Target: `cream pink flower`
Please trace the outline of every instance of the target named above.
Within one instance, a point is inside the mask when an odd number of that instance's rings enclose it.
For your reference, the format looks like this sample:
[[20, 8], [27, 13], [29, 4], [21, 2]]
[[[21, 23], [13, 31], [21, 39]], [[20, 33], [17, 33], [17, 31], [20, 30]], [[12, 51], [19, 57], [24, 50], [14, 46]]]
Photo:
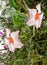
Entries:
[[40, 2], [37, 6], [36, 4], [36, 9], [28, 9], [29, 13], [29, 17], [30, 16], [26, 24], [29, 26], [33, 26], [33, 24], [36, 28], [37, 30], [41, 25], [42, 20], [43, 16], [43, 13], [41, 13], [41, 6]]
[[19, 31], [16, 31], [11, 33], [10, 29], [6, 29], [6, 35], [5, 42], [8, 46], [10, 51], [13, 52], [15, 52], [13, 51], [17, 48], [20, 48], [24, 45], [20, 42], [19, 37]]
[[1, 64], [2, 65], [6, 65], [3, 61]]

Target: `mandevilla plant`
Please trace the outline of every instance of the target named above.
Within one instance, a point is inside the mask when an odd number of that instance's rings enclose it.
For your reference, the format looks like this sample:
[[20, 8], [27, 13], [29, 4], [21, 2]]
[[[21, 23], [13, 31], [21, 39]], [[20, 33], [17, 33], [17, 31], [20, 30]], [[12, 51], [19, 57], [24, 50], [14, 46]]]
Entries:
[[47, 2], [44, 0], [38, 0], [40, 1], [36, 0], [0, 0], [0, 65], [47, 65]]

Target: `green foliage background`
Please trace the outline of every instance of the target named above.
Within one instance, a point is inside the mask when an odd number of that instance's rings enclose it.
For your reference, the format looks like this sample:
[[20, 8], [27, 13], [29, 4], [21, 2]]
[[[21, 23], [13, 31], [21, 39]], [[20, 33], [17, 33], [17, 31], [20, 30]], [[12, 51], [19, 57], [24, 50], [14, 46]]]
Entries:
[[[3, 18], [1, 17], [0, 19], [4, 22], [6, 23], [3, 23], [3, 27], [4, 25], [9, 28], [13, 31], [18, 30], [20, 30], [19, 37], [21, 41], [24, 45], [25, 46], [20, 49], [16, 49], [14, 53], [9, 52], [6, 54], [4, 54], [1, 58], [0, 56], [1, 60], [0, 58], [1, 63], [2, 61], [6, 63], [8, 65], [47, 65], [47, 0], [9, 0], [9, 4], [6, 5], [11, 7], [7, 9], [9, 10], [8, 11], [10, 15], [10, 17], [8, 18]], [[29, 15], [28, 17], [27, 5], [29, 8], [35, 8], [36, 4], [40, 3], [41, 2], [42, 11], [44, 12], [44, 18], [43, 16], [42, 26], [37, 30], [35, 30], [35, 35], [33, 38], [33, 27], [30, 27], [26, 25], [26, 23], [28, 19]]]

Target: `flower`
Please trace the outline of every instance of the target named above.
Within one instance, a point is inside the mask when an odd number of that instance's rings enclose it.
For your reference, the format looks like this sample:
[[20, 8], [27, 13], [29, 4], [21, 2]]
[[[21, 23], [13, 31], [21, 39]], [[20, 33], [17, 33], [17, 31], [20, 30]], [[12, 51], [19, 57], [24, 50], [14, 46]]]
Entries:
[[20, 41], [18, 35], [19, 35], [19, 31], [16, 31], [11, 33], [10, 29], [6, 29], [6, 35], [5, 42], [8, 46], [10, 51], [13, 52], [15, 52], [13, 51], [17, 48], [21, 48], [23, 45]]
[[6, 65], [3, 61], [1, 64], [2, 65]]
[[30, 16], [26, 24], [29, 26], [33, 26], [33, 24], [36, 28], [36, 29], [40, 28], [43, 16], [43, 13], [41, 13], [41, 5], [40, 2], [37, 6], [36, 4], [36, 9], [28, 9], [29, 13], [29, 17]]

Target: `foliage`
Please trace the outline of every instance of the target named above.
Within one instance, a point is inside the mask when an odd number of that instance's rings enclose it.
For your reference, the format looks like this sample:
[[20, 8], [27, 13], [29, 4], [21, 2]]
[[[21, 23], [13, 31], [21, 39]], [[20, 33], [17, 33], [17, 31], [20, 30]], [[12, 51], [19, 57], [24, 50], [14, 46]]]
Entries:
[[[0, 62], [3, 62], [7, 64], [8, 65], [47, 65], [47, 1], [45, 0], [6, 0], [7, 5], [6, 6], [5, 10], [3, 10], [2, 16], [0, 16], [0, 20], [2, 21], [2, 25], [4, 28], [5, 30], [6, 27], [11, 29], [12, 31], [19, 30], [20, 30], [19, 37], [21, 41], [24, 45], [25, 46], [20, 49], [16, 49], [14, 53], [9, 52], [5, 54], [3, 54], [0, 58]], [[26, 23], [28, 19], [29, 16], [28, 15], [27, 7], [31, 8], [35, 8], [35, 6], [38, 2], [39, 4], [41, 1], [42, 6], [42, 10], [44, 13], [44, 15], [42, 25], [38, 30], [35, 30], [35, 35], [33, 38], [33, 27], [30, 27], [26, 25]], [[6, 18], [7, 17], [2, 17], [6, 13], [8, 13], [9, 16]]]

